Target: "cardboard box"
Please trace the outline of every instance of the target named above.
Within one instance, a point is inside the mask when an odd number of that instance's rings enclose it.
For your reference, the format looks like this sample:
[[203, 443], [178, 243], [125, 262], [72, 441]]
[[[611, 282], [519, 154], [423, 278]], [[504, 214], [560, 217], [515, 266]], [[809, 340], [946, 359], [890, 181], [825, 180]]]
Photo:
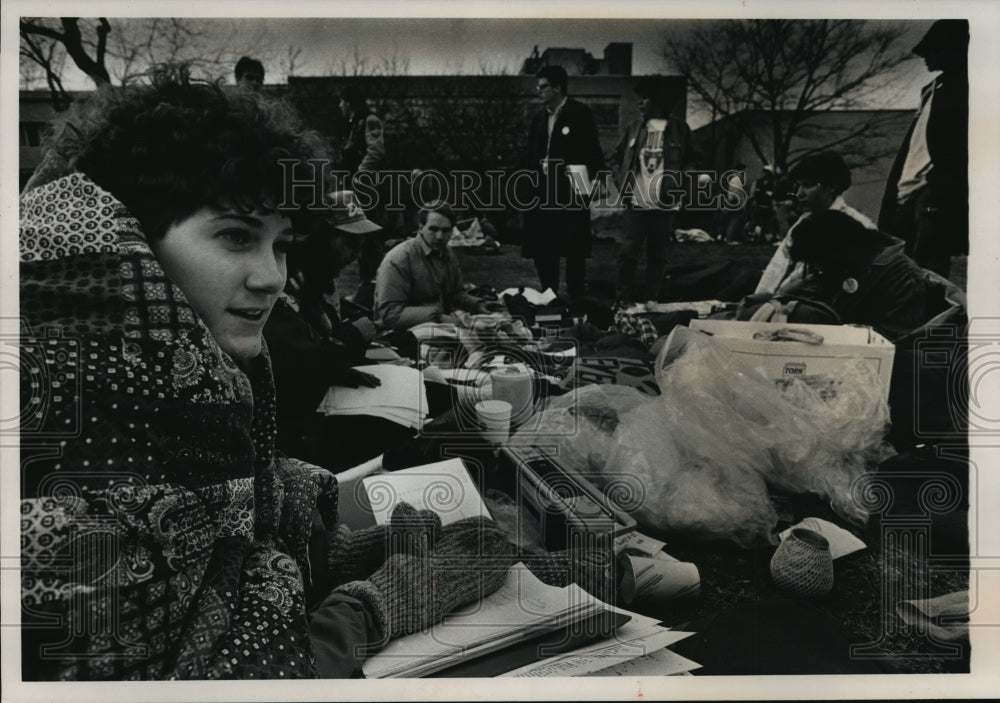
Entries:
[[[819, 325], [700, 319], [690, 321], [690, 328], [712, 335], [733, 352], [745, 356], [752, 365], [777, 382], [794, 377], [817, 380], [838, 378], [838, 370], [847, 360], [861, 358], [868, 362], [879, 377], [884, 397], [888, 398], [895, 349], [893, 344], [869, 327], [848, 325]], [[786, 339], [797, 336], [823, 340], [819, 344]], [[770, 341], [775, 337], [785, 337], [780, 341]], [[756, 334], [765, 339], [755, 339]]]

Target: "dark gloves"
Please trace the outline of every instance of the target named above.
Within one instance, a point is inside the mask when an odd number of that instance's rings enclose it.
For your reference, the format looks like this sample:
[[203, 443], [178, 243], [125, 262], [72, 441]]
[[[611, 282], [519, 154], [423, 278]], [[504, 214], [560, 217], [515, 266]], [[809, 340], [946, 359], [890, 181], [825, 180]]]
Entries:
[[430, 510], [417, 510], [404, 501], [394, 508], [388, 524], [353, 531], [345, 525], [340, 525], [330, 534], [327, 556], [330, 572], [337, 575], [336, 584], [367, 578], [374, 572], [393, 554], [426, 554], [433, 546], [441, 530], [441, 518]]
[[369, 580], [349, 583], [337, 589], [366, 603], [375, 615], [382, 633], [382, 644], [392, 639], [422, 630], [442, 620], [445, 615], [462, 606], [479, 600], [495, 592], [503, 583], [514, 560], [514, 551], [505, 534], [490, 520], [483, 518], [468, 518], [445, 527], [432, 552], [421, 557], [410, 554], [394, 554]]
[[577, 548], [530, 556], [522, 556], [521, 560], [537, 578], [548, 585], [562, 587], [575, 583], [592, 595], [606, 603], [613, 604], [617, 601], [618, 569], [612, 548], [608, 546], [596, 546], [587, 548]]

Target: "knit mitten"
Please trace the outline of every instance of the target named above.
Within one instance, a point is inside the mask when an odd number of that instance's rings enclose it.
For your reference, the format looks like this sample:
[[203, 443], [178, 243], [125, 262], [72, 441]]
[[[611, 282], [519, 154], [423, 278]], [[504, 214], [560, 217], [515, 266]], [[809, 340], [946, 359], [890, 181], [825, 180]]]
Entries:
[[397, 505], [391, 514], [389, 523], [359, 530], [352, 530], [345, 525], [340, 525], [330, 534], [327, 555], [330, 571], [337, 575], [337, 584], [366, 578], [376, 571], [391, 554], [426, 554], [433, 545], [441, 526], [439, 515], [427, 510], [417, 510], [405, 502]]
[[613, 604], [617, 601], [618, 570], [612, 549], [608, 547], [599, 547], [577, 548], [530, 556], [521, 555], [521, 560], [537, 578], [548, 585], [562, 587], [575, 583], [595, 597], [606, 603]]
[[506, 536], [493, 522], [482, 518], [470, 518], [452, 524], [444, 528], [433, 552], [426, 556], [395, 554], [368, 580], [349, 583], [337, 589], [367, 603], [382, 633], [382, 644], [389, 640], [422, 630], [438, 622], [455, 609], [490, 595], [502, 585], [513, 561], [513, 548]]

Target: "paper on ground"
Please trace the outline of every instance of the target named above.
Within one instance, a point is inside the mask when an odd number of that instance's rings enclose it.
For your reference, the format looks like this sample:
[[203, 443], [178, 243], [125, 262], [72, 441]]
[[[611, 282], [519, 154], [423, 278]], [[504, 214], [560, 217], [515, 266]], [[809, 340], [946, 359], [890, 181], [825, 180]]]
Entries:
[[357, 370], [371, 374], [380, 379], [381, 385], [376, 388], [350, 388], [335, 386], [329, 388], [317, 411], [329, 415], [370, 415], [384, 418], [408, 427], [421, 427], [428, 405], [421, 371], [403, 366], [381, 364], [357, 367]]
[[828, 521], [814, 517], [807, 517], [797, 524], [780, 533], [780, 537], [782, 541], [796, 528], [803, 528], [811, 530], [820, 534], [828, 540], [832, 559], [836, 559], [866, 548], [866, 544], [848, 531]]
[[630, 550], [630, 553], [638, 552], [641, 556], [654, 557], [659, 553], [662, 553], [662, 549], [666, 546], [666, 543], [643, 534], [637, 531], [632, 531], [614, 538], [614, 551], [617, 554], [626, 549]]
[[397, 361], [403, 359], [392, 348], [386, 347], [373, 347], [368, 348], [365, 353], [365, 356], [367, 360], [378, 362]]
[[526, 288], [509, 288], [503, 291], [499, 295], [500, 300], [506, 295], [514, 296], [520, 294], [524, 296], [528, 303], [538, 306], [550, 304], [557, 296], [550, 287], [542, 293], [532, 288], [524, 287]]
[[592, 676], [627, 676], [631, 677], [650, 676], [666, 676], [682, 674], [695, 669], [701, 668], [701, 665], [667, 649], [661, 649], [631, 660], [622, 662], [590, 674]]
[[614, 606], [607, 606], [615, 612], [632, 617], [609, 637], [548, 659], [526, 665], [502, 675], [514, 677], [557, 676], [583, 676], [651, 653], [671, 645], [688, 637], [694, 633], [667, 629], [659, 625], [659, 620]]
[[403, 470], [373, 475], [362, 479], [376, 524], [387, 524], [393, 508], [400, 502], [406, 502], [415, 508], [432, 510], [441, 517], [442, 525], [446, 525], [468, 517], [491, 516], [478, 490], [461, 459], [456, 458]]
[[627, 623], [609, 638], [563, 654], [526, 665], [502, 675], [512, 677], [585, 676], [651, 653], [662, 649], [692, 634], [659, 628], [655, 631], [640, 636], [630, 635]]
[[699, 317], [707, 317], [714, 310], [722, 307], [726, 304], [718, 300], [699, 301], [660, 303], [653, 301], [636, 303], [625, 310], [625, 314], [668, 313], [692, 310], [696, 312]]
[[362, 665], [367, 678], [376, 678], [433, 673], [428, 664], [440, 670], [467, 657], [486, 643], [498, 644], [517, 640], [522, 633], [539, 623], [551, 623], [562, 614], [595, 611], [604, 605], [578, 587], [557, 588], [543, 584], [520, 562], [511, 568], [502, 587], [486, 598], [460, 609], [430, 629], [392, 641], [381, 651]]

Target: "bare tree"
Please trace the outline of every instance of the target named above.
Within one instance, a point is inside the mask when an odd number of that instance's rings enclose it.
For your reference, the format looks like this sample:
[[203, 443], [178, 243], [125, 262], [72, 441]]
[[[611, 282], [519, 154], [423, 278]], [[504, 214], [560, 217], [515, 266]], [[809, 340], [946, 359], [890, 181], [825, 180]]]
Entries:
[[286, 54], [282, 62], [281, 69], [286, 77], [295, 74], [302, 52], [302, 48], [292, 45], [287, 45]]
[[[91, 18], [22, 18], [20, 22], [22, 88], [37, 85], [43, 78], [58, 109], [64, 109], [72, 99], [62, 86], [66, 56], [70, 57], [76, 66], [97, 85], [115, 82], [123, 83], [144, 73], [153, 65], [172, 62], [186, 62], [197, 73], [212, 79], [228, 76], [240, 55], [262, 53], [270, 59], [270, 52], [261, 49], [268, 45], [266, 27], [249, 37], [230, 21], [228, 34], [219, 31], [209, 32], [209, 23], [219, 21], [178, 18]], [[289, 59], [293, 66], [302, 51], [289, 48]]]
[[[903, 30], [875, 27], [858, 20], [781, 20], [716, 21], [666, 38], [661, 54], [688, 82], [697, 104], [716, 120], [728, 116], [762, 161], [785, 169], [804, 156], [822, 149], [849, 150], [867, 136], [878, 131], [883, 120], [877, 115], [858, 119], [833, 131], [821, 124], [817, 117], [832, 110], [846, 110], [872, 106], [874, 96], [887, 89], [892, 70], [909, 57], [894, 47]], [[812, 145], [803, 147], [801, 138], [809, 133]]]
[[524, 93], [516, 76], [490, 73], [492, 69], [483, 65], [480, 75], [468, 77], [444, 87], [429, 105], [422, 118], [426, 128], [435, 138], [448, 160], [465, 168], [512, 168], [517, 166], [528, 129], [528, 105], [530, 97]]
[[21, 41], [20, 54], [21, 58], [35, 63], [42, 69], [56, 109], [65, 109], [72, 100], [64, 88], [61, 79], [63, 52], [71, 58], [76, 66], [97, 85], [110, 83], [110, 76], [106, 65], [107, 47], [107, 38], [112, 29], [106, 17], [95, 19], [94, 38], [89, 42], [80, 25], [80, 18], [59, 18], [58, 23], [54, 20], [35, 18], [20, 18], [19, 25]]
[[351, 49], [348, 55], [330, 60], [327, 65], [327, 73], [331, 75], [338, 75], [346, 77], [377, 76], [399, 76], [408, 74], [410, 67], [409, 58], [400, 52], [398, 45], [394, 45], [393, 51], [389, 54], [381, 57], [377, 60], [373, 60], [362, 51], [359, 45], [355, 44]]
[[61, 49], [61, 43], [40, 34], [30, 33], [22, 36], [20, 50], [21, 59], [19, 65], [20, 86], [22, 90], [30, 89], [43, 80], [50, 92], [54, 106], [57, 111], [68, 109], [71, 99], [63, 85], [61, 77], [67, 53]]

